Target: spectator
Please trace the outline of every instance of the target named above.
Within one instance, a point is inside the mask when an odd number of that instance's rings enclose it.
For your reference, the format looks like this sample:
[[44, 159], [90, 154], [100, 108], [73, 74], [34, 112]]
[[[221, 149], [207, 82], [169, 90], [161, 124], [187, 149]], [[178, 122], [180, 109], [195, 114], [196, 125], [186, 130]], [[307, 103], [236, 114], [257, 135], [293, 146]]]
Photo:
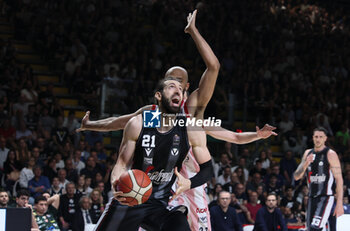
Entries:
[[90, 152], [86, 149], [88, 148], [86, 144], [86, 141], [80, 141], [79, 144], [79, 150], [81, 150], [81, 161], [84, 161], [85, 162], [88, 158], [90, 156]]
[[6, 139], [2, 136], [0, 136], [0, 169], [1, 171], [4, 167], [4, 162], [6, 161], [9, 150], [10, 149], [6, 148]]
[[96, 173], [101, 171], [94, 158], [95, 157], [90, 156], [87, 160], [85, 168], [81, 170], [80, 174], [93, 179], [96, 174]]
[[24, 189], [22, 189], [17, 192], [16, 201], [16, 207], [19, 208], [28, 208], [31, 210], [32, 218], [32, 229], [34, 228], [38, 228], [35, 217], [33, 211], [32, 206], [28, 203], [29, 201], [30, 194], [28, 190]]
[[231, 196], [231, 200], [230, 207], [233, 207], [235, 210], [237, 214], [239, 220], [241, 224], [246, 224], [250, 223], [251, 219], [250, 213], [246, 207], [244, 206], [246, 205], [241, 204], [234, 193], [232, 193]]
[[5, 120], [0, 128], [0, 136], [4, 137], [7, 141], [10, 144], [14, 147], [16, 146], [14, 142], [15, 140], [16, 131], [14, 127], [11, 124], [10, 119], [5, 119]]
[[31, 157], [28, 162], [26, 167], [23, 168], [20, 173], [19, 181], [19, 185], [23, 188], [28, 188], [28, 182], [32, 179], [34, 178], [33, 168], [35, 165], [35, 158], [33, 157]]
[[218, 177], [216, 182], [222, 185], [224, 185], [230, 182], [231, 180], [231, 168], [229, 167], [225, 167], [223, 173], [223, 174]]
[[56, 220], [55, 221], [54, 215], [48, 212], [48, 203], [46, 197], [40, 195], [35, 198], [35, 202], [33, 214], [34, 214], [35, 218], [40, 230], [42, 231], [51, 230], [56, 231], [60, 231], [59, 227]]
[[242, 184], [240, 183], [236, 185], [235, 191], [234, 193], [237, 199], [240, 204], [246, 204], [248, 199], [248, 197], [245, 191], [245, 186]]
[[259, 209], [257, 213], [254, 227], [253, 231], [275, 231], [279, 230], [278, 226], [280, 226], [280, 230], [285, 231], [287, 231], [287, 227], [281, 212], [277, 207], [277, 195], [272, 193], [267, 196], [266, 205]]
[[294, 191], [292, 186], [287, 186], [285, 190], [285, 193], [282, 199], [280, 204], [281, 208], [292, 208], [293, 206], [294, 200], [293, 195], [294, 197]]
[[233, 172], [231, 175], [231, 180], [230, 182], [225, 184], [223, 187], [224, 190], [230, 192], [228, 193], [233, 193], [236, 185], [239, 183], [240, 183], [236, 172]]
[[56, 146], [56, 150], [62, 153], [64, 152], [64, 144], [67, 142], [65, 141], [70, 141], [69, 138], [69, 132], [67, 128], [63, 127], [63, 119], [60, 115], [56, 120], [56, 127], [53, 128], [51, 136], [55, 146]]
[[292, 184], [293, 176], [294, 171], [297, 169], [297, 164], [293, 156], [293, 154], [291, 151], [287, 151], [284, 157], [281, 159], [280, 164], [280, 168], [285, 180], [287, 180], [284, 182], [288, 185]]
[[58, 222], [59, 218], [58, 216], [59, 210], [58, 212], [60, 201], [60, 196], [61, 195], [57, 194], [50, 196], [50, 194], [48, 193], [44, 193], [43, 196], [47, 199], [48, 209], [48, 213], [52, 214], [56, 221]]
[[78, 121], [75, 117], [75, 112], [71, 110], [70, 110], [67, 117], [64, 118], [63, 127], [67, 128], [69, 132], [69, 136], [71, 141], [73, 141], [74, 146], [77, 146], [80, 138], [80, 133], [76, 133], [75, 130], [80, 127], [80, 123]]
[[85, 164], [82, 160], [81, 162], [82, 157], [82, 153], [81, 150], [77, 149], [78, 150], [75, 150], [74, 154], [73, 165], [76, 170], [77, 170], [78, 174], [80, 174], [80, 171], [85, 168]]
[[89, 197], [85, 196], [83, 196], [82, 198], [81, 196], [79, 203], [79, 207], [74, 215], [74, 217], [72, 225], [72, 230], [75, 231], [82, 231], [86, 230], [88, 226], [94, 224], [93, 221], [97, 219], [96, 218], [92, 216], [94, 215], [91, 211], [91, 201]]
[[62, 154], [60, 153], [56, 153], [54, 157], [56, 161], [56, 169], [63, 169], [65, 167], [64, 162], [62, 159]]
[[270, 166], [272, 160], [272, 156], [268, 154], [266, 150], [262, 150], [260, 153], [260, 156], [254, 160], [254, 164], [256, 164], [256, 161], [259, 160], [260, 160], [262, 165], [261, 167], [264, 169], [268, 169]]
[[247, 178], [245, 176], [243, 168], [239, 166], [240, 167], [235, 168], [234, 172], [237, 174], [237, 179], [238, 177], [239, 183], [240, 183], [245, 185], [247, 180]]
[[34, 197], [34, 198], [40, 195], [45, 192], [48, 192], [51, 187], [49, 180], [46, 176], [42, 176], [42, 171], [41, 167], [36, 165], [36, 166], [33, 167], [34, 178], [29, 181], [28, 183], [28, 187], [31, 193], [32, 197]]
[[73, 162], [71, 158], [69, 158], [65, 160], [65, 168], [67, 175], [67, 180], [72, 182], [76, 183], [78, 179], [78, 173], [76, 169], [74, 169]]
[[77, 211], [79, 209], [78, 204], [79, 200], [79, 196], [75, 193], [75, 187], [74, 183], [70, 183], [72, 182], [66, 184], [66, 194], [60, 196], [59, 217], [59, 218], [61, 225], [61, 229], [64, 230], [72, 229], [72, 224], [74, 219], [74, 215]]
[[252, 177], [255, 173], [259, 173], [261, 178], [264, 178], [267, 173], [266, 169], [262, 167], [262, 160], [258, 159], [258, 161], [257, 159], [254, 166], [249, 172], [249, 176]]
[[48, 177], [50, 182], [52, 182], [54, 177], [57, 177], [58, 175], [56, 167], [56, 159], [51, 157], [52, 158], [49, 158], [46, 166], [44, 167], [43, 174], [44, 175]]
[[9, 196], [7, 192], [8, 191], [6, 191], [2, 189], [0, 189], [0, 208], [6, 208], [8, 206], [9, 200]]
[[283, 189], [277, 185], [277, 175], [275, 174], [271, 174], [269, 182], [266, 186], [266, 189], [267, 193], [272, 193], [272, 192], [278, 195], [279, 196], [281, 196], [282, 195]]
[[250, 214], [252, 220], [251, 224], [252, 223], [254, 224], [256, 219], [256, 215], [258, 211], [262, 206], [262, 205], [258, 203], [258, 193], [254, 191], [252, 191], [249, 195], [249, 202], [245, 205], [247, 208]]
[[209, 201], [212, 203], [209, 204], [209, 208], [214, 205], [217, 205], [217, 201], [219, 192], [221, 192], [223, 189], [221, 184], [217, 183], [214, 187], [214, 188], [211, 193], [210, 191], [209, 197]]
[[[232, 170], [233, 171], [234, 171], [238, 168], [241, 167], [243, 171], [244, 175], [244, 181], [247, 181], [249, 176], [249, 172], [247, 168], [246, 167], [246, 159], [244, 157], [240, 157], [239, 160], [239, 161], [238, 165], [233, 167]], [[240, 178], [240, 174], [238, 174], [239, 179]], [[243, 176], [242, 179], [243, 181]]]
[[35, 162], [37, 166], [38, 164], [42, 169], [45, 165], [45, 158], [42, 158], [40, 155], [40, 151], [38, 147], [33, 147], [31, 154], [31, 156], [35, 158]]
[[247, 183], [246, 189], [247, 187], [247, 193], [249, 194], [253, 191], [257, 191], [257, 189], [259, 186], [263, 186], [264, 188], [264, 186], [261, 176], [259, 172], [255, 172], [253, 176], [250, 182], [249, 180]]
[[105, 206], [104, 205], [103, 198], [99, 190], [98, 189], [94, 189], [90, 194], [91, 203], [91, 211], [90, 211], [95, 219], [93, 219], [93, 222], [95, 225], [102, 214], [104, 210]]
[[6, 188], [8, 191], [12, 191], [14, 185], [17, 180], [19, 179], [20, 173], [22, 166], [20, 162], [18, 161], [17, 160], [14, 150], [10, 150], [8, 154], [7, 158], [4, 164], [4, 170], [3, 172], [5, 176], [5, 182]]
[[284, 178], [280, 173], [280, 166], [276, 164], [272, 166], [271, 167], [271, 173], [265, 176], [264, 181], [265, 185], [268, 185], [270, 180], [270, 177], [273, 175], [277, 176], [277, 186], [278, 188], [282, 188], [284, 184]]
[[230, 193], [225, 191], [221, 191], [219, 194], [218, 201], [218, 205], [214, 206], [210, 209], [211, 222], [212, 228], [213, 231], [223, 231], [227, 230], [234, 231], [242, 231], [242, 225], [237, 217], [237, 215], [235, 209], [229, 206], [231, 201], [231, 198]]
[[230, 162], [228, 154], [224, 153], [222, 154], [221, 154], [220, 158], [220, 162], [215, 164], [214, 167], [214, 172], [215, 178], [218, 178], [218, 176], [222, 175], [224, 171], [225, 166], [226, 167], [230, 167], [231, 168]]
[[59, 178], [58, 177], [54, 177], [52, 181], [52, 183], [51, 187], [49, 191], [49, 195], [51, 195], [52, 196], [57, 194], [62, 195], [64, 190], [64, 187], [61, 186], [59, 180]]
[[18, 147], [16, 151], [16, 153], [17, 159], [22, 163], [20, 164], [24, 164], [30, 160], [28, 159], [32, 156], [27, 144], [23, 138], [22, 138], [18, 140]]
[[66, 177], [67, 177], [67, 173], [65, 169], [59, 169], [58, 171], [59, 187], [62, 188], [66, 188], [66, 186], [69, 182]]

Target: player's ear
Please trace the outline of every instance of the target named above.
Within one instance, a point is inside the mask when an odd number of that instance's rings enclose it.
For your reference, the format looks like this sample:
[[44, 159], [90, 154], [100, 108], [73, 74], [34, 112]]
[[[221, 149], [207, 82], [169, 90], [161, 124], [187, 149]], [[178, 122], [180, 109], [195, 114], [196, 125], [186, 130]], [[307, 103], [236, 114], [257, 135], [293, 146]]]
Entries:
[[185, 88], [186, 92], [189, 88], [190, 84], [188, 83], [187, 83]]
[[154, 96], [157, 101], [160, 101], [162, 97], [162, 96], [161, 92], [157, 91]]

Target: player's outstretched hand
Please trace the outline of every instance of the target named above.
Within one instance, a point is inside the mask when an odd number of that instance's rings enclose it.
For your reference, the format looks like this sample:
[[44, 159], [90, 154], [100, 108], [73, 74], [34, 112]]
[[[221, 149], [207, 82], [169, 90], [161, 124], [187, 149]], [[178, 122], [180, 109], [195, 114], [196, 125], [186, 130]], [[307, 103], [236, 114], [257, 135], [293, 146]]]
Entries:
[[177, 183], [177, 189], [175, 193], [171, 199], [172, 200], [173, 200], [183, 192], [184, 192], [190, 189], [191, 187], [191, 181], [183, 176], [178, 172], [177, 167], [175, 167], [175, 174], [178, 178]]
[[86, 125], [89, 121], [90, 110], [89, 112], [88, 110], [83, 118], [81, 123], [81, 127], [77, 129], [76, 128], [76, 132], [80, 132], [86, 130], [86, 126], [85, 128]]
[[186, 32], [184, 33], [188, 33], [191, 34], [194, 30], [196, 28], [195, 24], [196, 18], [197, 10], [194, 10], [193, 13], [189, 13], [188, 18], [187, 16], [187, 21], [188, 23], [184, 30]]
[[273, 130], [274, 130], [277, 128], [267, 124], [265, 124], [263, 128], [261, 129], [260, 130], [258, 126], [256, 126], [256, 131], [259, 138], [265, 139], [271, 136], [272, 135], [277, 136], [277, 132], [276, 134]]

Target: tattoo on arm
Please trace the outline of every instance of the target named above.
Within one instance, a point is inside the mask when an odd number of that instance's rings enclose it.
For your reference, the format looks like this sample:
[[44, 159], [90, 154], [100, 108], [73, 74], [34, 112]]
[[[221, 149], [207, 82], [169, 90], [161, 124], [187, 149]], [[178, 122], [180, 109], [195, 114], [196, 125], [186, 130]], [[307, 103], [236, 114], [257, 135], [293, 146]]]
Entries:
[[305, 161], [303, 159], [302, 161], [299, 165], [297, 169], [294, 173], [294, 177], [299, 178], [301, 177], [304, 172], [304, 168], [303, 166]]

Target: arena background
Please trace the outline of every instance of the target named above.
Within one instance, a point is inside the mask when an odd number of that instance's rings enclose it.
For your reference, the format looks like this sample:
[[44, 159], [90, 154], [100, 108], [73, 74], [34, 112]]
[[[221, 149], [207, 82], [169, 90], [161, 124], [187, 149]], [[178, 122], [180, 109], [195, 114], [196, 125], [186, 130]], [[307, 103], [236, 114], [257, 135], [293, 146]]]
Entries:
[[[2, 0], [0, 23], [0, 136], [5, 137], [5, 146], [16, 151], [24, 159], [17, 159], [19, 172], [35, 147], [39, 147], [40, 155], [35, 157], [37, 164], [47, 167], [47, 160], [54, 156], [60, 164], [59, 152], [63, 160], [73, 156], [76, 149], [81, 149], [87, 153], [94, 149], [99, 153], [97, 161], [105, 184], [105, 195], [110, 187], [107, 173], [115, 161], [122, 133], [118, 132], [98, 133], [90, 132], [74, 133], [86, 110], [90, 110], [92, 120], [130, 113], [151, 102], [155, 85], [169, 67], [176, 65], [184, 66], [189, 71], [190, 90], [195, 89], [205, 67], [190, 36], [183, 32], [187, 14], [194, 9], [198, 9], [197, 26], [216, 54], [221, 64], [221, 68], [215, 91], [206, 111], [206, 115], [224, 119], [224, 127], [234, 131], [254, 131], [256, 125], [261, 127], [266, 123], [276, 126], [279, 136], [245, 145], [226, 144], [208, 137], [210, 152], [219, 164], [221, 153], [227, 153], [232, 156], [231, 165], [236, 166], [241, 156], [246, 160], [246, 168], [251, 171], [254, 167], [254, 160], [260, 157], [262, 152], [266, 153], [270, 163], [266, 168], [269, 174], [271, 166], [280, 166], [280, 175], [291, 172], [294, 162], [298, 163], [303, 150], [312, 146], [312, 130], [319, 125], [326, 128], [329, 134], [328, 145], [338, 153], [343, 169], [345, 197], [350, 196], [350, 137], [349, 133], [350, 103], [350, 42], [349, 17], [350, 1], [264, 0], [225, 1], [155, 0], [124, 1], [30, 0]], [[5, 168], [4, 162], [1, 158], [1, 186], [9, 191], [14, 196], [20, 185], [6, 179], [11, 170]], [[295, 200], [303, 203], [303, 181], [294, 186]], [[293, 153], [293, 160], [285, 160], [284, 156], [289, 150]], [[99, 179], [93, 178], [91, 187], [97, 186]], [[302, 208], [292, 213], [302, 215]], [[282, 185], [295, 184], [286, 180]], [[285, 195], [281, 187], [281, 199]], [[65, 136], [58, 137], [57, 132]]]

